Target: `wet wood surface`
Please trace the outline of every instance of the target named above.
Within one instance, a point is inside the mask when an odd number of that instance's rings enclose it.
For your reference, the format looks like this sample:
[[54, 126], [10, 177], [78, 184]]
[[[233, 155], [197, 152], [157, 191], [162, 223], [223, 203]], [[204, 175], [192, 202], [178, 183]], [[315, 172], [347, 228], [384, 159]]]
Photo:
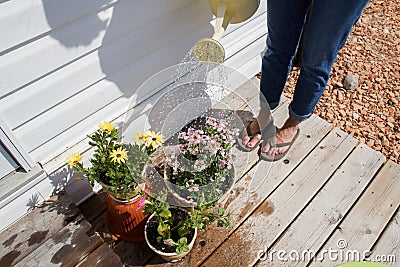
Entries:
[[[0, 266], [26, 266], [32, 264], [49, 263], [45, 266], [263, 266], [332, 266], [346, 261], [342, 259], [332, 260], [323, 253], [329, 250], [369, 252], [371, 259], [377, 255], [386, 255], [387, 261], [396, 258], [397, 262], [383, 262], [393, 266], [400, 266], [399, 250], [400, 242], [399, 224], [400, 188], [400, 166], [389, 160], [347, 134], [314, 115], [310, 119], [301, 124], [301, 132], [296, 142], [282, 160], [273, 163], [258, 160], [257, 150], [249, 153], [236, 150], [236, 184], [230, 192], [224, 205], [232, 214], [231, 226], [226, 229], [211, 226], [207, 231], [200, 231], [191, 252], [178, 263], [168, 263], [152, 252], [145, 243], [131, 243], [119, 240], [109, 232], [105, 223], [105, 192], [98, 193], [77, 208], [63, 195], [58, 196], [46, 207], [32, 211], [30, 219], [24, 219], [1, 233]], [[257, 113], [258, 94], [250, 84], [238, 89], [239, 94], [227, 96], [224, 103], [232, 109], [243, 112], [225, 113], [229, 116], [240, 116], [247, 121], [251, 120], [251, 114]], [[278, 109], [274, 111], [275, 125], [281, 126], [287, 115], [288, 101], [284, 98]], [[303, 259], [291, 259], [288, 254], [279, 259], [276, 251], [306, 253]]]
[[[73, 204], [64, 192], [54, 196], [0, 233], [0, 266], [75, 266], [84, 260], [90, 260], [97, 254], [98, 248], [105, 243], [86, 218], [78, 207]], [[102, 247], [102, 254], [107, 253], [111, 255], [115, 255], [109, 246]], [[119, 257], [115, 256], [116, 257], [107, 259], [107, 262], [120, 263]]]

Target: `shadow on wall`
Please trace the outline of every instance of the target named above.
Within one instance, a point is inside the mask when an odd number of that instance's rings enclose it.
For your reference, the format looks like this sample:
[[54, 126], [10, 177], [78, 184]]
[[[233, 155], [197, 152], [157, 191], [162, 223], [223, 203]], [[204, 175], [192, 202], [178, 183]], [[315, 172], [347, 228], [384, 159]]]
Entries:
[[[97, 51], [99, 63], [106, 80], [113, 82], [122, 93], [121, 97], [141, 99], [148, 97], [148, 95], [136, 95], [143, 92], [137, 92], [138, 87], [150, 76], [165, 68], [179, 63], [199, 38], [211, 35], [213, 31], [210, 21], [212, 17], [207, 0], [168, 0], [137, 1], [127, 0], [93, 0], [89, 1], [71, 0], [53, 1], [43, 0], [46, 18], [49, 25], [52, 29], [48, 34], [68, 49], [91, 45], [94, 40], [103, 36], [101, 44]], [[205, 15], [201, 19], [201, 25], [208, 25], [207, 32], [201, 31], [195, 31], [197, 26], [193, 25], [193, 30], [182, 34], [176, 32], [182, 32], [179, 26], [192, 24], [192, 18], [184, 14], [179, 15], [167, 13], [178, 11], [174, 10], [161, 15], [160, 23], [150, 20], [136, 29], [133, 25], [138, 25], [148, 17], [152, 15], [150, 7], [156, 6], [160, 10], [168, 10], [168, 6], [180, 5], [184, 1], [184, 7], [178, 7], [184, 10], [191, 5], [196, 5], [196, 13]], [[75, 23], [87, 28], [79, 34], [66, 33], [64, 29], [60, 29], [68, 23]], [[178, 57], [169, 51], [178, 49], [174, 43], [178, 38], [182, 38], [179, 44], [180, 53]], [[72, 14], [81, 14], [81, 16], [73, 21], [68, 21]], [[112, 12], [112, 16], [99, 15], [101, 11]], [[157, 53], [161, 54], [158, 60], [153, 56]], [[85, 15], [82, 10], [88, 10]], [[163, 36], [157, 40], [157, 35]], [[160, 53], [162, 48], [167, 49]], [[133, 66], [136, 61], [138, 66]], [[168, 31], [171, 35], [165, 35]], [[170, 37], [176, 35], [176, 38]]]
[[89, 16], [85, 17], [90, 19], [84, 23], [91, 26], [84, 33], [79, 36], [74, 36], [74, 38], [68, 38], [69, 35], [62, 31], [56, 31], [60, 26], [64, 26], [68, 21], [72, 14], [81, 13], [82, 5], [85, 5], [84, 10], [90, 10], [91, 13], [100, 10], [102, 6], [108, 4], [112, 0], [92, 0], [83, 2], [79, 0], [57, 1], [43, 0], [46, 18], [48, 23], [52, 30], [50, 33], [51, 37], [57, 40], [63, 45], [68, 48], [74, 48], [74, 47], [90, 45], [93, 40], [98, 37], [101, 32], [107, 29], [108, 20], [101, 19], [99, 16]]

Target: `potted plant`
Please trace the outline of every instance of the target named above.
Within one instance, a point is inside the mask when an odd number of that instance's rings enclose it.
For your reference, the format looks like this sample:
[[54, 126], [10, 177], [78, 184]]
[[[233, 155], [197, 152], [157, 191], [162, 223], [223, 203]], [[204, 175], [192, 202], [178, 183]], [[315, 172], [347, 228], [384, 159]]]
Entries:
[[147, 243], [150, 248], [164, 259], [173, 262], [178, 261], [188, 254], [192, 248], [196, 238], [198, 229], [206, 229], [209, 223], [217, 222], [217, 226], [222, 227], [228, 227], [230, 223], [230, 214], [227, 215], [223, 207], [216, 205], [216, 202], [197, 206], [193, 206], [189, 209], [184, 209], [170, 205], [166, 202], [167, 198], [166, 193], [156, 198], [146, 195], [147, 201], [142, 203], [145, 205], [144, 214], [151, 214], [145, 226], [145, 238]]
[[140, 197], [139, 193], [143, 190], [143, 185], [139, 185], [138, 181], [142, 180], [144, 166], [150, 162], [150, 157], [157, 147], [161, 145], [163, 140], [162, 135], [153, 131], [135, 135], [135, 142], [127, 144], [123, 144], [119, 141], [121, 138], [118, 131], [112, 123], [108, 122], [99, 123], [99, 128], [93, 134], [88, 136], [89, 140], [89, 145], [93, 147], [94, 151], [88, 167], [84, 167], [82, 160], [83, 156], [79, 153], [75, 153], [68, 156], [67, 163], [77, 171], [82, 174], [88, 179], [91, 186], [94, 186], [95, 182], [100, 183], [107, 193], [106, 196], [107, 203], [106, 220], [109, 230], [116, 236], [127, 241], [138, 242], [144, 241], [143, 231], [146, 217], [140, 209], [139, 205]]
[[198, 204], [200, 200], [204, 202], [213, 202], [222, 199], [233, 186], [235, 181], [234, 177], [233, 160], [234, 156], [232, 150], [238, 134], [238, 129], [228, 129], [227, 122], [223, 119], [219, 120], [211, 117], [200, 117], [191, 123], [178, 134], [178, 139], [179, 143], [175, 146], [170, 146], [163, 149], [165, 154], [164, 175], [167, 181], [167, 186], [180, 202], [186, 206], [190, 206]]

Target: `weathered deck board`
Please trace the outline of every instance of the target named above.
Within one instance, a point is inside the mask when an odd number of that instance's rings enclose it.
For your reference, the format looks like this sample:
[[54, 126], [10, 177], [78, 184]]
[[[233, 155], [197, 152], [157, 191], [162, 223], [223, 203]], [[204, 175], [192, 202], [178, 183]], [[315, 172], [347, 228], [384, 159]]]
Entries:
[[100, 192], [94, 195], [88, 199], [80, 205], [79, 204], [79, 208], [82, 212], [86, 219], [90, 222], [94, 221], [97, 217], [104, 213], [106, 209], [106, 196], [105, 191], [100, 191]]
[[377, 256], [379, 255], [380, 261], [382, 263], [388, 264], [393, 266], [397, 262], [398, 265], [400, 265], [400, 222], [400, 213], [399, 208], [395, 215], [392, 219], [382, 235], [372, 250], [371, 258], [377, 260]]
[[114, 248], [114, 250], [116, 254], [127, 266], [142, 266], [148, 261], [152, 258], [156, 256], [156, 254], [149, 248], [145, 242], [137, 243], [131, 243], [123, 241], [120, 241]]
[[[289, 261], [281, 261], [277, 259], [271, 259], [268, 255], [273, 255], [273, 251], [297, 251], [301, 256], [303, 251], [318, 251], [346, 214], [368, 185], [384, 161], [384, 156], [365, 145], [361, 144], [354, 150], [328, 181], [326, 185], [321, 189], [311, 202], [295, 221], [288, 228], [278, 242], [271, 247], [271, 251], [264, 258], [265, 260], [259, 262], [258, 266], [285, 266], [288, 264], [291, 266], [306, 266], [313, 258], [298, 259], [294, 254], [292, 261], [287, 254], [283, 257]], [[327, 265], [332, 266], [332, 261]]]
[[104, 243], [94, 251], [86, 258], [77, 265], [77, 266], [82, 267], [91, 267], [95, 266], [108, 267], [121, 267], [124, 265], [123, 264], [119, 258], [118, 258], [114, 252], [108, 245]]
[[86, 220], [84, 219], [68, 224], [57, 233], [54, 234], [37, 248], [15, 265], [16, 266], [74, 266], [87, 256], [103, 243], [101, 239]]
[[83, 216], [80, 211], [63, 192], [58, 195], [53, 197], [44, 203], [39, 207], [35, 209], [0, 233], [0, 239], [2, 243], [0, 251], [0, 266], [9, 266], [17, 263], [29, 255], [45, 242], [49, 239], [53, 237], [67, 225], [71, 222], [83, 219]]
[[[273, 244], [302, 211], [341, 163], [351, 151], [356, 143], [354, 139], [335, 128], [322, 141], [307, 157], [279, 186], [254, 212], [217, 250], [204, 262], [203, 266], [212, 266], [225, 264], [230, 265], [234, 264], [244, 266], [252, 265], [257, 261], [258, 251]], [[261, 194], [263, 187], [268, 191], [268, 186], [265, 182], [258, 193]], [[304, 145], [300, 141], [298, 145]]]
[[[227, 230], [219, 228], [211, 228], [205, 232], [200, 232], [190, 256], [185, 258], [180, 262], [175, 265], [180, 266], [195, 266], [201, 264], [232, 232], [243, 223], [257, 207], [274, 189], [295, 167], [298, 163], [304, 159], [305, 155], [313, 149], [329, 131], [330, 125], [316, 116], [313, 116], [310, 120], [301, 125], [303, 133], [299, 136], [298, 141], [292, 148], [287, 157], [291, 158], [290, 163], [286, 164], [282, 161], [275, 162], [262, 187], [255, 192], [248, 192], [253, 173], [265, 177], [266, 173], [262, 171], [258, 172], [254, 169], [250, 170], [245, 179], [240, 180], [236, 185], [232, 193], [227, 200], [226, 205], [232, 213], [232, 226]], [[154, 260], [151, 264], [162, 262]], [[260, 162], [261, 165], [270, 163], [264, 162]], [[213, 264], [219, 264], [213, 261]], [[262, 165], [259, 169], [262, 170]], [[204, 244], [202, 247], [200, 244]]]
[[[400, 204], [400, 166], [389, 160], [379, 172], [367, 189], [345, 219], [324, 245], [323, 250], [328, 250], [329, 248], [336, 249], [338, 240], [345, 240], [347, 245], [345, 249], [363, 251], [371, 249], [373, 244], [378, 240], [380, 234], [384, 229], [390, 219]], [[332, 262], [326, 259], [323, 261], [314, 262], [311, 266], [332, 266]], [[321, 253], [319, 253], [316, 259], [321, 259]], [[337, 261], [338, 264], [344, 261]]]

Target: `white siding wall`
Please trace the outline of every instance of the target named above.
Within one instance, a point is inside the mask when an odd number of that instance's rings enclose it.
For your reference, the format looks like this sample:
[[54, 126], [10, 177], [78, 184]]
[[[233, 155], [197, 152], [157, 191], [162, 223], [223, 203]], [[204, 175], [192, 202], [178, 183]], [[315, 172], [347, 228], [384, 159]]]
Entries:
[[[45, 199], [60, 184], [53, 181], [69, 181], [68, 173], [64, 168], [65, 153], [73, 146], [77, 149], [86, 149], [83, 140], [88, 133], [94, 131], [100, 121], [113, 120], [124, 112], [133, 97], [138, 105], [156, 92], [143, 92], [137, 96], [136, 91], [140, 84], [153, 74], [169, 66], [179, 63], [199, 38], [212, 36], [212, 17], [207, 0], [94, 0], [87, 1], [75, 0], [10, 0], [0, 2], [0, 76], [0, 117], [33, 162], [40, 163], [48, 174], [48, 178], [37, 181], [36, 188]], [[234, 68], [238, 68], [248, 76], [254, 75], [260, 68], [260, 54], [264, 48], [266, 28], [265, 5], [263, 0], [260, 7], [251, 20], [244, 23], [229, 26], [226, 34], [222, 41], [227, 53], [228, 60]], [[76, 203], [85, 198], [89, 191], [79, 183], [71, 181], [67, 185]]]

